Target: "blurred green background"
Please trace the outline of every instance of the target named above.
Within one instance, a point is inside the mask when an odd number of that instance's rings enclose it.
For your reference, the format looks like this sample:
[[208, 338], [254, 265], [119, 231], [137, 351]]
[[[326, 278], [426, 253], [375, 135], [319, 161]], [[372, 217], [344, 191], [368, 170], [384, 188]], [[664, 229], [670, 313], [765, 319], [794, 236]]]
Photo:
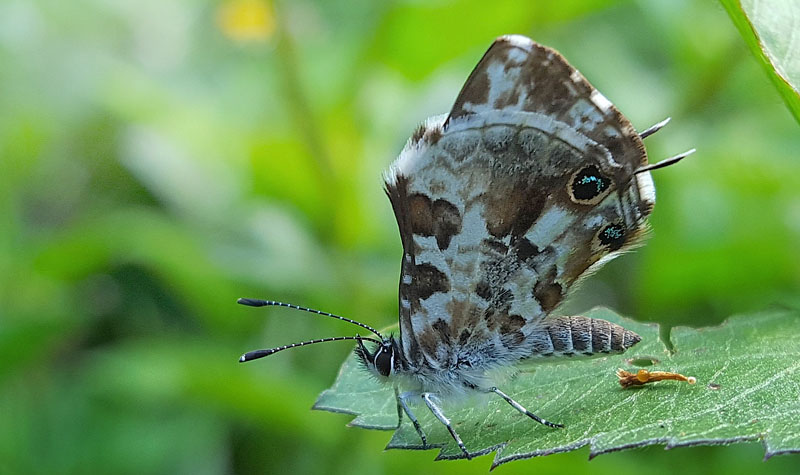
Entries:
[[[601, 303], [639, 320], [698, 326], [717, 324], [731, 314], [800, 303], [800, 130], [720, 5], [712, 1], [501, 1], [245, 0], [213, 1], [4, 0], [0, 8], [0, 473], [486, 473], [489, 456], [470, 462], [432, 462], [435, 452], [382, 452], [390, 433], [347, 428], [348, 416], [309, 411], [317, 394], [329, 385], [352, 345], [341, 343], [291, 351], [247, 366], [236, 363], [241, 352], [318, 337], [352, 334], [353, 329], [339, 322], [281, 309], [249, 309], [234, 304], [239, 296], [274, 298], [337, 312], [382, 328], [395, 322], [401, 248], [391, 208], [381, 189], [381, 174], [422, 118], [447, 111], [466, 77], [496, 35], [520, 32], [559, 50], [642, 130], [669, 115], [674, 122], [646, 142], [653, 162], [695, 146], [699, 152], [680, 164], [654, 173], [659, 200], [651, 220], [654, 232], [647, 246], [612, 263], [584, 284], [568, 308], [577, 312]], [[800, 466], [800, 455], [781, 456], [762, 463], [763, 448], [756, 442], [728, 447], [650, 448], [603, 455], [587, 463], [588, 449], [504, 465], [498, 473], [717, 473], [790, 472]]]

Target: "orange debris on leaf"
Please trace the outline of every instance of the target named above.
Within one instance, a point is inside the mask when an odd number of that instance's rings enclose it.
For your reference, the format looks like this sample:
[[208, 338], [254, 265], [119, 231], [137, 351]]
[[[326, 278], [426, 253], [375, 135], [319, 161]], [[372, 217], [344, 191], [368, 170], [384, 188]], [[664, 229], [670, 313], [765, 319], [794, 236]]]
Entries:
[[629, 372], [619, 368], [616, 373], [619, 379], [619, 383], [624, 389], [633, 386], [640, 386], [649, 383], [665, 380], [671, 380], [684, 381], [690, 384], [696, 384], [696, 377], [688, 377], [678, 373], [663, 371], [649, 371], [645, 369], [641, 369], [636, 373]]

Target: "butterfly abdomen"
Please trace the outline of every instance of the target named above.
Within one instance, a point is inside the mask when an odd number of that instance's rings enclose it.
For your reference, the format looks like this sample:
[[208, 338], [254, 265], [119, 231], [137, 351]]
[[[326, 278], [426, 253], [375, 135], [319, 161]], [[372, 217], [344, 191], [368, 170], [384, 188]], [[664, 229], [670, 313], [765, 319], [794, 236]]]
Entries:
[[639, 335], [618, 325], [605, 320], [579, 316], [564, 316], [545, 319], [534, 337], [536, 344], [530, 357], [543, 356], [590, 356], [602, 354], [621, 353], [638, 343], [641, 339]]

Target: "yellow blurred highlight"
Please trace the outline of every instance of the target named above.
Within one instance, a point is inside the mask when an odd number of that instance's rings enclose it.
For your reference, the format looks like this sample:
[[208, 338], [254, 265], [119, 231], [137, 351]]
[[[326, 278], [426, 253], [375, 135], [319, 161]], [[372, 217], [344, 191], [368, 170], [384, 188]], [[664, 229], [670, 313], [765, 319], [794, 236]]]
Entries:
[[275, 30], [275, 20], [271, 3], [263, 0], [228, 0], [221, 4], [217, 12], [217, 22], [220, 29], [228, 38], [238, 42], [254, 42], [267, 40], [272, 36]]

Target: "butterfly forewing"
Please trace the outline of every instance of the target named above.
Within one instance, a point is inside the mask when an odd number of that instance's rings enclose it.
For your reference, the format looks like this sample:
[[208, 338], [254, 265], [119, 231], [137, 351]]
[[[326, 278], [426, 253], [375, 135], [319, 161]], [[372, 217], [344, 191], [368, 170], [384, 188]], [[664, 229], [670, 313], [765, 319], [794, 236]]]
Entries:
[[447, 122], [469, 115], [501, 110], [528, 112], [538, 114], [561, 123], [604, 147], [620, 166], [615, 182], [621, 186], [626, 181], [635, 181], [635, 186], [622, 186], [630, 196], [625, 198], [630, 207], [641, 207], [643, 214], [649, 214], [655, 202], [654, 188], [649, 174], [632, 175], [635, 170], [647, 164], [647, 156], [641, 138], [627, 118], [556, 51], [519, 35], [507, 35], [496, 40], [470, 75], [457, 98], [448, 118]]
[[623, 159], [635, 165], [630, 171], [646, 163], [646, 156], [643, 144], [631, 123], [598, 91], [556, 51], [519, 35], [509, 35], [500, 38], [489, 48], [464, 85], [449, 115], [451, 120], [470, 114], [478, 114], [493, 110], [510, 110], [539, 113], [565, 124], [608, 149], [617, 160]]
[[472, 73], [449, 115], [431, 119], [414, 135], [387, 175], [387, 188], [398, 222], [404, 250], [400, 288], [400, 319], [403, 350], [412, 367], [477, 369], [506, 364], [531, 355], [537, 346], [532, 336], [579, 278], [596, 262], [632, 244], [643, 229], [644, 219], [652, 207], [649, 189], [633, 178], [633, 171], [646, 159], [641, 142], [629, 122], [556, 52], [519, 37], [504, 37], [495, 42]]

